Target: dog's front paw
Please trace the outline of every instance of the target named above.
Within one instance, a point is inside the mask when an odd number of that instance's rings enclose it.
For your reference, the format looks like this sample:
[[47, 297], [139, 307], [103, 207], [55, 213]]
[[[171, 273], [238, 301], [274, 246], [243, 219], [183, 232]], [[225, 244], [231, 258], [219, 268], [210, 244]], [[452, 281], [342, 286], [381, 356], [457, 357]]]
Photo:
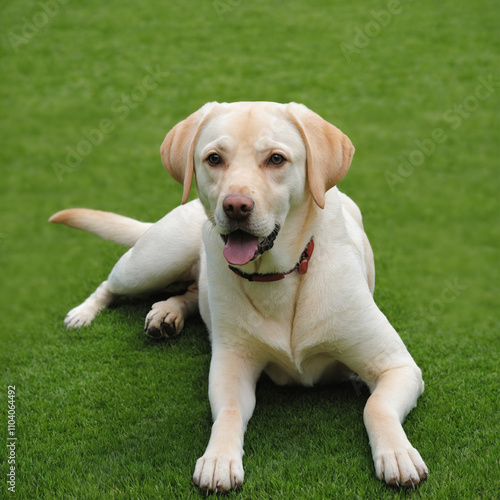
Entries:
[[244, 473], [241, 459], [224, 456], [217, 456], [205, 455], [197, 461], [193, 479], [194, 484], [204, 491], [209, 492], [211, 491], [216, 492], [226, 491], [237, 488], [243, 483], [244, 477]]
[[166, 338], [173, 337], [180, 334], [184, 325], [184, 318], [182, 312], [173, 306], [172, 302], [169, 298], [169, 300], [158, 302], [153, 305], [151, 310], [146, 317], [145, 324], [145, 332], [151, 337], [155, 338], [166, 337]]
[[68, 329], [79, 328], [90, 325], [90, 324], [97, 315], [100, 310], [94, 306], [86, 301], [78, 306], [69, 311], [64, 321], [64, 324]]
[[391, 486], [415, 487], [419, 483], [427, 478], [428, 470], [418, 451], [410, 445], [396, 449], [389, 449], [379, 452], [374, 456], [375, 466], [377, 476]]

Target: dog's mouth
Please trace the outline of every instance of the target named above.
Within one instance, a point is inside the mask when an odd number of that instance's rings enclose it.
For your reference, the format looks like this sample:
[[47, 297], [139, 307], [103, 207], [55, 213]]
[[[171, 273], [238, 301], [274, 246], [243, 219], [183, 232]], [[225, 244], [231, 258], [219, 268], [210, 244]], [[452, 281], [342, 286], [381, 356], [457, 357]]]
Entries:
[[246, 264], [272, 248], [280, 228], [277, 224], [271, 234], [264, 238], [260, 238], [240, 229], [234, 231], [228, 234], [220, 234], [225, 244], [223, 254], [229, 264], [236, 265], [242, 265]]

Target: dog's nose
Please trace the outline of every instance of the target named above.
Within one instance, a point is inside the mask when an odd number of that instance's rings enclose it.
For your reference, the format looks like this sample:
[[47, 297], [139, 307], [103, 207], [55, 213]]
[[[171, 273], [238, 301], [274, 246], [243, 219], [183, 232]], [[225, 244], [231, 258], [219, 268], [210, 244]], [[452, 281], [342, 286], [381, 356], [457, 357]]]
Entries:
[[223, 209], [226, 214], [230, 219], [239, 220], [243, 220], [247, 218], [253, 210], [254, 206], [254, 201], [250, 198], [245, 196], [239, 195], [227, 195], [223, 202]]

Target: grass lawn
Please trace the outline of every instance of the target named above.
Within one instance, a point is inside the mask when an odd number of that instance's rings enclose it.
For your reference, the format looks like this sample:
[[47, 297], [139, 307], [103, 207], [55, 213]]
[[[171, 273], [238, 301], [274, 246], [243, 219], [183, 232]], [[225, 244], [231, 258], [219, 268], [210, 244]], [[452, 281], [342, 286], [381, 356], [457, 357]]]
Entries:
[[[376, 300], [400, 334], [425, 375], [426, 391], [404, 425], [408, 436], [430, 468], [429, 479], [414, 492], [392, 490], [376, 479], [361, 413], [369, 392], [350, 384], [309, 389], [276, 387], [264, 377], [258, 385], [256, 411], [246, 434], [245, 485], [227, 496], [242, 499], [448, 499], [499, 498], [499, 253], [500, 139], [499, 3], [493, 0], [339, 1], [142, 1], [7, 0], [2, 6], [1, 27], [0, 133], [2, 138], [0, 189], [0, 267], [1, 271], [0, 360], [0, 498], [45, 499], [158, 499], [203, 498], [190, 481], [196, 459], [203, 453], [212, 426], [207, 392], [210, 346], [201, 319], [190, 321], [181, 337], [171, 342], [152, 342], [143, 334], [143, 322], [151, 301], [123, 301], [82, 331], [65, 331], [62, 321], [67, 311], [87, 297], [106, 276], [124, 249], [84, 233], [47, 224], [48, 216], [63, 208], [82, 206], [107, 210], [154, 222], [180, 202], [181, 189], [162, 168], [158, 149], [169, 128], [208, 101], [266, 100], [302, 102], [342, 129], [358, 148], [350, 171], [339, 187], [360, 205], [377, 261]], [[15, 427], [8, 436], [8, 386], [15, 386]], [[8, 490], [9, 458], [15, 458], [15, 495]]]

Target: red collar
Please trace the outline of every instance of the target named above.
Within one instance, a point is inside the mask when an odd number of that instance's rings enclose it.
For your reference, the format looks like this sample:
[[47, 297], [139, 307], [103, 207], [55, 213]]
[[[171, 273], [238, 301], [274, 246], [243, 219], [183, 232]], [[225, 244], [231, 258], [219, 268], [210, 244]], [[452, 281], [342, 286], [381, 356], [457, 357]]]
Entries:
[[253, 282], [272, 282], [281, 280], [285, 278], [285, 276], [290, 274], [297, 270], [300, 275], [302, 275], [306, 273], [308, 269], [308, 264], [314, 249], [314, 242], [312, 238], [303, 252], [299, 261], [294, 268], [287, 272], [283, 273], [278, 273], [260, 274], [256, 273], [250, 274], [245, 273], [232, 266], [228, 266], [234, 273], [243, 278]]

